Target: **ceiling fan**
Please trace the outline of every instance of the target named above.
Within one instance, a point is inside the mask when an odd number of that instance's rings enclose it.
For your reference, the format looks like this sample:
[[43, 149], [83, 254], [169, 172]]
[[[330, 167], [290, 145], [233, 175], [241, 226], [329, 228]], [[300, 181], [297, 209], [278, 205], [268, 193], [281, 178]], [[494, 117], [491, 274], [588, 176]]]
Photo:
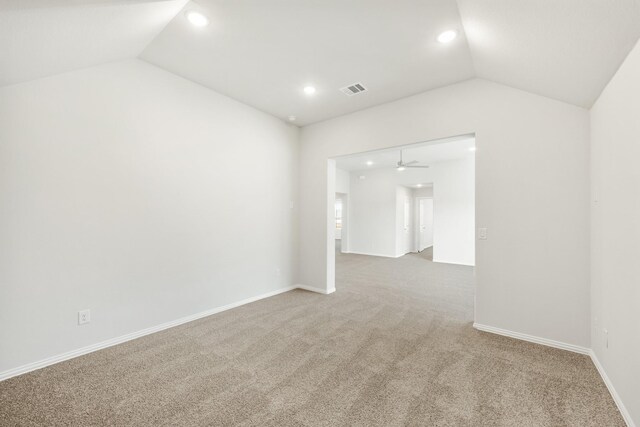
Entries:
[[427, 165], [416, 165], [417, 161], [403, 162], [402, 154], [402, 150], [400, 150], [400, 159], [397, 163], [396, 169], [399, 171], [403, 171], [407, 168], [429, 168], [429, 166]]

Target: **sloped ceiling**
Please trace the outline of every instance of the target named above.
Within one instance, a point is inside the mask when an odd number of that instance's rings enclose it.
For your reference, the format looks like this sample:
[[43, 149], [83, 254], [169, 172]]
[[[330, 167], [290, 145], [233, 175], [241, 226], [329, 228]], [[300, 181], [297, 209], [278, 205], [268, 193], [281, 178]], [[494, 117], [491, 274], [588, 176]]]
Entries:
[[[106, 62], [137, 57], [281, 118], [296, 115], [296, 124], [305, 125], [471, 78], [479, 77], [580, 106], [590, 107], [640, 36], [640, 0], [245, 0], [110, 0], [7, 0], [0, 3], [0, 85], [7, 85]], [[181, 11], [198, 10], [209, 16], [211, 24], [201, 29], [190, 25]], [[354, 82], [362, 82], [370, 91], [349, 98], [338, 89]], [[436, 43], [437, 34], [447, 29], [454, 29], [461, 35], [449, 45]], [[302, 87], [313, 84], [318, 90], [314, 96], [305, 96]]]
[[[451, 0], [245, 0], [237, 1], [215, 0], [200, 0], [187, 7], [200, 10], [213, 20], [206, 28], [192, 28], [183, 16], [176, 17], [161, 34], [142, 54], [142, 59], [282, 118], [292, 115], [298, 116], [297, 123], [305, 124], [340, 115], [474, 77], [470, 52], [464, 36], [447, 46], [437, 43], [436, 35], [449, 28], [463, 30], [456, 2]], [[355, 82], [362, 82], [370, 91], [352, 97], [342, 94], [339, 89]], [[318, 88], [314, 97], [306, 97], [301, 90], [308, 84]]]
[[12, 84], [113, 61], [137, 57], [183, 7], [186, 0], [45, 0], [1, 0], [0, 5], [0, 86]]
[[486, 79], [587, 108], [593, 104], [640, 36], [640, 1], [636, 0], [458, 0], [459, 8], [469, 43], [477, 76]]

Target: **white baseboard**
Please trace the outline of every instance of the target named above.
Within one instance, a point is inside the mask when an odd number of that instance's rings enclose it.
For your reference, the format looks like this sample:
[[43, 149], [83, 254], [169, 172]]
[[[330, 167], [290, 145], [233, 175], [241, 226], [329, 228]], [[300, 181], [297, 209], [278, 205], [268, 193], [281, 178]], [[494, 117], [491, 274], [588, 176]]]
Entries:
[[[64, 361], [148, 335], [186, 323], [276, 295], [296, 289], [300, 289], [323, 294], [330, 294], [335, 292], [335, 288], [327, 290], [304, 285], [297, 285], [280, 289], [192, 315], [108, 340], [18, 367], [0, 373], [0, 381], [33, 371]], [[603, 380], [628, 427], [637, 427], [593, 350], [583, 347], [525, 334], [485, 325], [474, 323], [473, 327], [479, 330], [552, 347], [582, 354], [589, 355]]]
[[158, 325], [84, 347], [21, 366], [0, 373], [0, 381], [19, 375], [39, 369], [67, 360], [103, 349], [170, 328], [231, 309], [250, 303], [273, 296], [296, 289], [298, 286], [292, 286], [273, 291], [226, 305]]
[[398, 255], [392, 255], [377, 253], [364, 252], [354, 251], [343, 251], [342, 253], [352, 254], [361, 255], [372, 256], [390, 258], [398, 258], [405, 255], [406, 254]]
[[500, 335], [518, 339], [543, 345], [569, 351], [585, 355], [589, 355], [591, 351], [589, 348], [579, 346], [530, 335], [498, 328], [482, 324], [474, 323], [473, 327], [479, 330]]
[[618, 408], [622, 416], [628, 427], [636, 427], [636, 425], [632, 419], [630, 414], [626, 408], [619, 395], [615, 389], [612, 383], [598, 359], [594, 351], [590, 349], [589, 354], [596, 368], [603, 380], [606, 386]]
[[433, 261], [435, 263], [442, 263], [455, 265], [459, 265], [466, 266], [475, 267], [475, 264], [463, 263], [455, 261], [450, 261], [442, 259], [438, 259], [434, 258]]
[[474, 323], [473, 327], [479, 330], [535, 343], [590, 356], [590, 357], [613, 399], [628, 427], [637, 427], [629, 413], [600, 362], [592, 349], [529, 335], [502, 329], [490, 326]]
[[329, 294], [333, 293], [337, 289], [333, 288], [328, 290], [310, 286], [304, 285], [296, 285], [295, 288], [305, 290], [322, 294]]

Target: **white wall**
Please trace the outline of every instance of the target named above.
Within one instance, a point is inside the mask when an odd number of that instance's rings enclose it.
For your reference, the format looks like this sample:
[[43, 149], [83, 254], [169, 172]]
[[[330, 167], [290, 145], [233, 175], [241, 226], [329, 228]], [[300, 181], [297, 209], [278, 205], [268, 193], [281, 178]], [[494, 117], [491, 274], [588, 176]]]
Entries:
[[438, 262], [468, 265], [475, 265], [475, 164], [473, 156], [464, 159], [439, 163], [432, 166], [434, 203], [433, 238], [434, 246], [433, 261]]
[[638, 258], [640, 254], [640, 169], [638, 165], [640, 154], [640, 43], [633, 50], [591, 110], [591, 126], [592, 148], [591, 154], [592, 236], [592, 253], [591, 326], [592, 348], [636, 425], [640, 425], [640, 281], [638, 271]]
[[[396, 257], [396, 181], [392, 178], [394, 172], [383, 169], [378, 169], [365, 172], [356, 171], [351, 173], [351, 191], [349, 195], [349, 251], [353, 253], [392, 257]], [[366, 177], [366, 179], [360, 179], [360, 175]]]
[[339, 193], [348, 194], [350, 191], [350, 172], [337, 168], [336, 169], [335, 193]]
[[433, 187], [431, 186], [429, 187], [418, 188], [414, 190], [414, 195], [415, 197], [419, 197], [432, 198], [433, 196]]
[[[86, 69], [0, 89], [0, 362], [0, 372], [55, 355], [206, 310], [296, 284], [297, 256], [297, 210], [289, 207], [297, 199], [298, 128], [140, 61], [133, 60]], [[91, 309], [92, 323], [77, 327], [77, 310]]]
[[589, 114], [584, 109], [479, 79], [474, 79], [306, 127], [301, 131], [300, 184], [305, 189], [300, 199], [300, 279], [303, 284], [329, 289], [333, 283], [334, 262], [328, 250], [327, 187], [333, 192], [333, 177], [327, 158], [415, 142], [471, 133], [476, 133], [476, 224], [488, 228], [488, 240], [476, 241], [476, 321], [482, 324], [581, 346], [589, 346]]
[[[413, 222], [414, 212], [414, 199], [419, 193], [424, 197], [425, 193], [434, 197], [434, 261], [439, 262], [469, 265], [475, 265], [475, 243], [474, 158], [471, 153], [467, 158], [433, 164], [429, 169], [408, 169], [400, 173], [392, 168], [371, 169], [351, 172], [352, 193], [351, 202], [352, 227], [350, 237], [351, 251], [363, 254], [387, 256], [401, 256], [414, 250], [415, 231]], [[407, 196], [410, 200], [410, 228], [408, 232], [404, 230], [404, 200]], [[405, 187], [420, 182], [430, 182], [435, 187], [412, 191]], [[395, 206], [394, 222], [392, 222], [391, 206]], [[363, 181], [360, 176], [367, 177]]]

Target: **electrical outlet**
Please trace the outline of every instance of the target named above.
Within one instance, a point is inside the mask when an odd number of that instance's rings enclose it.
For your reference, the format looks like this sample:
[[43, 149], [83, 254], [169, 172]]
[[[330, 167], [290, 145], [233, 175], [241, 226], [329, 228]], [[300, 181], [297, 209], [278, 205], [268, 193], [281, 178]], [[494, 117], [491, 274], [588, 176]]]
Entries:
[[487, 228], [478, 228], [478, 239], [481, 240], [486, 240], [487, 238]]
[[91, 318], [89, 309], [87, 309], [78, 312], [78, 325], [82, 325], [90, 322]]
[[276, 268], [275, 271], [275, 275], [279, 277], [281, 275], [281, 271], [280, 268]]

